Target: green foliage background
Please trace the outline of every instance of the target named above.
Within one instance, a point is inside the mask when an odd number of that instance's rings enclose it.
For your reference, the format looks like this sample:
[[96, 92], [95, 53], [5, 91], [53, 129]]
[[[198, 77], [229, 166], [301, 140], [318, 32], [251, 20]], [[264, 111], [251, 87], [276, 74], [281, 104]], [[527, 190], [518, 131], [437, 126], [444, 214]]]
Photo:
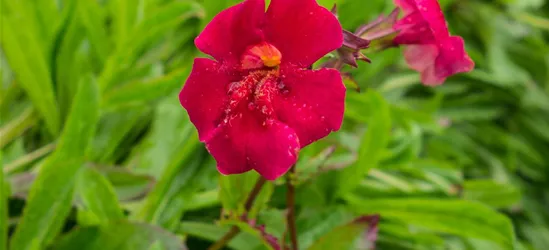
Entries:
[[[213, 16], [236, 0], [0, 0], [1, 21], [0, 120], [0, 249], [21, 250], [52, 249], [204, 249], [224, 234], [243, 210], [243, 202], [257, 177], [255, 173], [226, 177], [220, 176], [178, 101], [177, 94], [189, 73], [194, 57], [200, 56], [193, 44], [194, 37]], [[377, 249], [502, 249], [547, 250], [549, 246], [549, 6], [546, 0], [441, 0], [452, 33], [465, 37], [468, 52], [478, 66], [474, 72], [450, 78], [442, 87], [428, 88], [420, 85], [418, 74], [406, 68], [398, 48], [368, 55], [374, 61], [351, 71], [363, 92], [349, 91], [343, 130], [302, 150], [297, 175], [297, 222], [301, 249], [365, 249], [362, 233], [367, 226], [349, 222], [359, 215], [381, 214]], [[265, 186], [250, 215], [271, 234], [280, 238], [284, 231], [285, 187], [283, 179]], [[339, 16], [344, 28], [351, 29], [395, 7], [388, 0], [338, 0]], [[241, 224], [244, 231], [228, 245], [233, 249], [269, 249], [259, 231]], [[331, 7], [335, 0], [320, 0], [321, 4]]]

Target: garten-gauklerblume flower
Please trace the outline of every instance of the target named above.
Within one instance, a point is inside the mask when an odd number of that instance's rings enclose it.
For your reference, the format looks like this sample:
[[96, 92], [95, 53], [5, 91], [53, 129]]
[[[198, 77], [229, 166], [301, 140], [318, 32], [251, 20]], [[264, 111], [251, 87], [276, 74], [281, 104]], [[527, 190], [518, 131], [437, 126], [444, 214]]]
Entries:
[[447, 77], [459, 73], [471, 71], [474, 67], [474, 63], [465, 51], [463, 38], [456, 36], [450, 36], [444, 16], [437, 0], [395, 0], [395, 4], [401, 8], [405, 16], [394, 25], [394, 30], [399, 30], [399, 34], [393, 40], [396, 45], [407, 45], [404, 49], [404, 56], [409, 66], [415, 70], [421, 73], [422, 82], [427, 85], [438, 85], [443, 83]]
[[320, 6], [313, 0], [272, 0], [266, 12], [264, 0], [248, 0], [220, 12], [196, 39], [195, 43], [199, 50], [215, 59], [195, 58], [193, 69], [179, 96], [181, 104], [187, 111], [191, 120], [198, 130], [200, 140], [205, 143], [208, 150], [216, 160], [218, 170], [223, 174], [235, 174], [254, 170], [270, 181], [286, 173], [296, 161], [300, 149], [340, 128], [343, 118], [345, 90], [339, 71], [332, 69], [309, 70], [311, 65], [326, 54], [341, 47], [343, 40], [341, 27], [335, 16], [328, 10]]

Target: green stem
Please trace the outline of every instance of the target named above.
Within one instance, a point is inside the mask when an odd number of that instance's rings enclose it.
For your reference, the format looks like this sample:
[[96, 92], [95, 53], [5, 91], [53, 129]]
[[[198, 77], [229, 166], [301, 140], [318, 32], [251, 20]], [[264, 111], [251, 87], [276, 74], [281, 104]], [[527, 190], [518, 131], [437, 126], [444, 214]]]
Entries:
[[29, 107], [20, 115], [15, 119], [11, 121], [2, 127], [0, 129], [0, 149], [19, 136], [29, 128], [33, 126], [37, 122], [36, 116], [32, 107]]
[[291, 244], [293, 250], [298, 250], [298, 244], [296, 224], [295, 211], [295, 187], [292, 182], [293, 177], [296, 172], [295, 165], [292, 167], [287, 175], [287, 210], [288, 208], [287, 217], [287, 225], [289, 229]]
[[19, 158], [14, 161], [7, 164], [5, 166], [3, 169], [4, 173], [8, 174], [12, 173], [16, 171], [20, 168], [53, 151], [56, 147], [55, 143], [51, 143], [49, 144], [44, 146], [34, 151]]
[[[246, 220], [247, 214], [252, 207], [254, 202], [265, 183], [267, 180], [260, 176], [251, 192], [250, 192], [244, 206], [245, 210], [244, 213], [243, 220]], [[232, 226], [230, 230], [220, 239], [207, 249], [210, 250], [218, 250], [222, 248], [232, 240], [241, 230], [236, 226]]]

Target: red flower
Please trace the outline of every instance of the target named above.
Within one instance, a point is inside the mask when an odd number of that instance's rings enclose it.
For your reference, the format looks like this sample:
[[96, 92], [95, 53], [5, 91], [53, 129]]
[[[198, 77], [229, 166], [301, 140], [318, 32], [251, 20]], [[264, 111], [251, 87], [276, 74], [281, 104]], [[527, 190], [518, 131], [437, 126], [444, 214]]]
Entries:
[[402, 45], [408, 45], [404, 51], [405, 58], [410, 67], [420, 72], [423, 83], [427, 85], [436, 85], [441, 84], [450, 76], [454, 74], [471, 71], [474, 67], [474, 63], [467, 54], [464, 47], [464, 42], [462, 38], [458, 36], [450, 36], [443, 13], [437, 0], [395, 0], [395, 4], [403, 10], [405, 16], [395, 24], [394, 28], [401, 31], [394, 40], [394, 43]]
[[338, 71], [332, 69], [308, 70], [312, 64], [326, 54], [342, 46], [342, 28], [334, 15], [313, 0], [272, 0], [266, 13], [264, 0], [248, 0], [219, 13], [196, 39], [195, 44], [203, 52], [212, 56], [215, 60], [196, 58], [192, 72], [179, 95], [182, 106], [187, 110], [191, 120], [198, 130], [199, 137], [216, 160], [218, 169], [222, 174], [238, 174], [254, 169], [267, 179], [273, 180], [284, 174], [296, 161], [300, 149], [340, 128], [343, 117], [345, 89]]

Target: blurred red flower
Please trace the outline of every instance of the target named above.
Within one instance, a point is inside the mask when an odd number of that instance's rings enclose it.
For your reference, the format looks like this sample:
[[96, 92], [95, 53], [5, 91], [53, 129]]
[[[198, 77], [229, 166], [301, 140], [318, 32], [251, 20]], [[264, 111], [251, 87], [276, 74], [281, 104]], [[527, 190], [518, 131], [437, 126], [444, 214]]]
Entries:
[[450, 36], [444, 16], [437, 0], [395, 0], [395, 4], [401, 8], [405, 16], [394, 25], [394, 29], [400, 31], [398, 35], [394, 38], [394, 43], [400, 45], [407, 45], [404, 50], [404, 56], [409, 66], [421, 73], [422, 82], [427, 85], [436, 85], [441, 84], [450, 76], [459, 73], [471, 71], [474, 67], [474, 63], [465, 51], [463, 38], [456, 36]]
[[343, 40], [341, 27], [335, 16], [328, 10], [318, 5], [315, 0], [273, 0], [265, 13], [265, 0], [248, 0], [220, 12], [196, 39], [195, 43], [199, 50], [216, 59], [195, 58], [193, 69], [179, 96], [181, 104], [187, 111], [199, 134], [199, 138], [216, 160], [218, 170], [223, 174], [238, 174], [254, 169], [268, 180], [273, 180], [284, 174], [296, 161], [300, 149], [340, 128], [343, 118], [345, 90], [339, 71], [331, 69], [309, 70], [312, 64], [326, 54], [340, 47]]

